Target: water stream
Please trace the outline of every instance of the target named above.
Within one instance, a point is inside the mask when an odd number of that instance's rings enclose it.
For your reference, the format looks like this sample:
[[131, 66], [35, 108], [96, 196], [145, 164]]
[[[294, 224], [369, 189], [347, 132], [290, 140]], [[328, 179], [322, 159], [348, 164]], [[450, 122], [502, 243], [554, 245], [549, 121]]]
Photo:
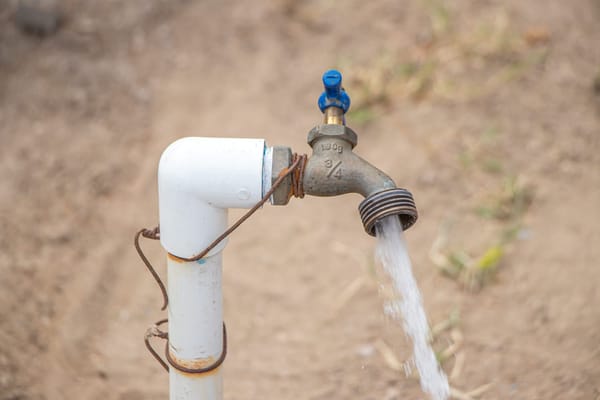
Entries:
[[385, 304], [384, 312], [397, 321], [401, 321], [406, 333], [413, 343], [414, 356], [414, 363], [419, 373], [422, 390], [430, 395], [432, 400], [447, 400], [450, 391], [448, 381], [446, 376], [439, 366], [434, 352], [429, 343], [430, 332], [419, 289], [412, 273], [412, 267], [408, 254], [401, 224], [397, 216], [390, 216], [377, 223], [377, 247], [376, 256], [391, 279], [395, 293], [394, 299]]

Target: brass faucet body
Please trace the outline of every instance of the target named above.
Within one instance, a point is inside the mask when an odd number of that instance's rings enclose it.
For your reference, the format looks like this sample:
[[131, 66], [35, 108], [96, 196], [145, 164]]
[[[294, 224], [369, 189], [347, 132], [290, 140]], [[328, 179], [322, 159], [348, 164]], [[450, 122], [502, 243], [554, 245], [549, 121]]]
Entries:
[[[313, 151], [297, 176], [302, 188], [301, 194], [295, 193], [292, 177], [283, 182], [273, 194], [271, 200], [273, 205], [286, 205], [293, 194], [301, 197], [305, 194], [316, 196], [335, 196], [350, 193], [359, 193], [365, 198], [359, 205], [359, 212], [366, 232], [374, 237], [376, 223], [383, 218], [394, 215], [400, 219], [403, 229], [407, 229], [416, 222], [418, 215], [412, 194], [405, 189], [399, 188], [389, 176], [353, 152], [358, 140], [356, 133], [345, 125], [343, 110], [337, 107], [328, 107], [324, 113], [325, 124], [316, 126], [308, 134], [307, 141]], [[280, 171], [290, 166], [292, 159], [292, 153], [290, 148], [275, 146], [273, 152], [272, 183], [278, 178]]]
[[366, 197], [379, 191], [396, 187], [394, 181], [387, 175], [354, 153], [353, 149], [357, 142], [357, 135], [349, 128], [341, 124], [325, 124], [313, 128], [308, 134], [308, 143], [312, 148], [313, 152], [305, 167], [303, 181], [304, 192], [309, 195], [320, 196], [334, 196], [349, 193], [358, 193]]

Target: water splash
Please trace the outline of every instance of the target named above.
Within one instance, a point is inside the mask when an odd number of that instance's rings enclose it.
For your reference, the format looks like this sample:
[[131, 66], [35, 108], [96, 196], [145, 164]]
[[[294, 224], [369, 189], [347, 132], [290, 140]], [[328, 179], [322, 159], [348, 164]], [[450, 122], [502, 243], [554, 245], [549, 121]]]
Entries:
[[405, 331], [412, 341], [414, 350], [414, 362], [420, 376], [421, 390], [431, 395], [432, 400], [447, 400], [450, 391], [448, 381], [446, 376], [439, 366], [434, 352], [429, 343], [430, 332], [419, 289], [412, 273], [412, 267], [408, 254], [401, 224], [397, 216], [390, 216], [377, 223], [376, 228], [378, 242], [376, 256], [391, 279], [395, 291], [396, 298], [385, 305], [384, 312], [394, 319], [402, 322]]

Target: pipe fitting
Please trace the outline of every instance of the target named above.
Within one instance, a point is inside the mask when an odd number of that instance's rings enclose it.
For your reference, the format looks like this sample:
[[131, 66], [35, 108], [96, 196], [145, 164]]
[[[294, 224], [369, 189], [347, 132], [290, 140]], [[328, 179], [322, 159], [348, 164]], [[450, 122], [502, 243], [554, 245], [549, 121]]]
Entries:
[[[279, 177], [279, 173], [290, 166], [292, 162], [292, 153], [291, 148], [283, 146], [272, 146], [272, 153], [271, 186]], [[290, 197], [292, 185], [292, 177], [288, 176], [278, 187], [273, 193], [270, 200], [272, 205], [284, 205], [288, 204]]]
[[[170, 253], [182, 258], [190, 258], [206, 247], [227, 229], [227, 209], [232, 208], [250, 208], [262, 198], [265, 148], [265, 139], [215, 138], [189, 137], [180, 139], [171, 144], [162, 154], [158, 170], [159, 212], [161, 233], [160, 238], [162, 246]], [[225, 239], [207, 255], [219, 253], [227, 243]]]

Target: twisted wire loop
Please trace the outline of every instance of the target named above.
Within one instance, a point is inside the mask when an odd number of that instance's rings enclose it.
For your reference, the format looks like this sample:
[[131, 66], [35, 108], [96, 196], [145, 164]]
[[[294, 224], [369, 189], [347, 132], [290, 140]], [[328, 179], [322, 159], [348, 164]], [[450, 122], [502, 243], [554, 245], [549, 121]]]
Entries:
[[153, 348], [150, 342], [151, 337], [155, 337], [166, 340], [165, 347], [165, 357], [168, 363], [174, 368], [180, 371], [193, 374], [207, 373], [219, 367], [225, 360], [227, 353], [227, 334], [225, 322], [223, 324], [223, 345], [220, 357], [213, 363], [205, 367], [199, 368], [191, 368], [184, 366], [179, 363], [170, 355], [169, 346], [169, 339], [168, 332], [163, 331], [158, 327], [161, 325], [168, 322], [168, 319], [161, 319], [148, 328], [144, 336], [145, 345], [147, 349], [155, 359], [163, 368], [167, 372], [169, 372], [169, 366]]
[[303, 180], [306, 163], [308, 158], [306, 154], [298, 155], [297, 153], [293, 153], [292, 164], [298, 163], [292, 174], [292, 181], [290, 197], [293, 196], [299, 198], [303, 198], [305, 194], [303, 186]]
[[168, 322], [168, 319], [163, 319], [156, 322], [155, 324], [148, 328], [144, 336], [144, 340], [146, 348], [151, 354], [160, 364], [165, 370], [165, 371], [169, 372], [169, 368], [167, 364], [163, 361], [159, 355], [153, 348], [149, 340], [153, 337], [157, 337], [162, 339], [166, 339], [168, 345], [168, 332], [161, 331], [158, 327], [164, 323]]
[[219, 367], [224, 361], [226, 357], [227, 353], [227, 333], [225, 323], [223, 323], [223, 345], [220, 357], [213, 363], [205, 367], [197, 368], [192, 368], [186, 367], [180, 364], [175, 360], [174, 360], [170, 354], [169, 347], [169, 342], [167, 341], [165, 348], [165, 356], [170, 365], [176, 369], [182, 372], [194, 374], [198, 374], [205, 373], [209, 372]]
[[[204, 257], [223, 240], [226, 238], [268, 201], [275, 191], [287, 178], [291, 177], [292, 183], [289, 196], [304, 198], [303, 182], [304, 171], [308, 159], [307, 155], [294, 153], [292, 157], [292, 163], [281, 171], [268, 192], [249, 210], [202, 251], [191, 258], [180, 257], [169, 253], [173, 257], [179, 260], [187, 262], [198, 261]], [[189, 368], [182, 365], [172, 358], [169, 351], [169, 341], [168, 332], [163, 331], [158, 327], [168, 322], [168, 319], [161, 319], [147, 329], [144, 338], [146, 348], [168, 373], [169, 367], [151, 345], [150, 338], [155, 337], [166, 340], [165, 355], [166, 361], [174, 368], [185, 373], [197, 374], [209, 372], [217, 368], [224, 362], [227, 352], [227, 335], [225, 323], [223, 323], [223, 345], [221, 356], [212, 364], [206, 367], [198, 368]], [[169, 302], [168, 296], [165, 286], [160, 277], [144, 253], [140, 245], [140, 237], [155, 240], [160, 240], [160, 226], [150, 229], [142, 229], [135, 234], [134, 241], [135, 249], [161, 290], [163, 298], [163, 304], [160, 310], [165, 310]]]

